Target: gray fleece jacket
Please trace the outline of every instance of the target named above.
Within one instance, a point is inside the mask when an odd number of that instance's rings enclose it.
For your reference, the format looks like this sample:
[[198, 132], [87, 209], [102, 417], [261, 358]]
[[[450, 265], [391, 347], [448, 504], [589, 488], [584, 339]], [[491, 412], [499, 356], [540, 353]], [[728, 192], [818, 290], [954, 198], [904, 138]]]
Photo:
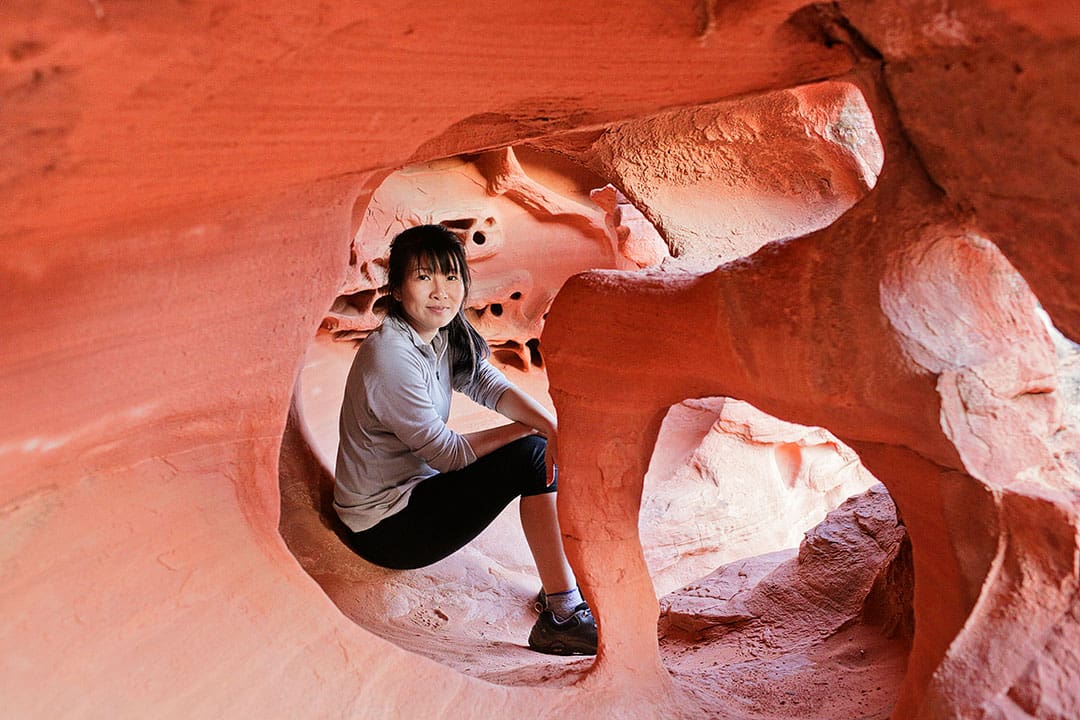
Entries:
[[426, 344], [406, 321], [389, 316], [381, 326], [364, 340], [355, 357], [347, 378], [339, 425], [339, 444], [335, 473], [334, 509], [352, 531], [362, 531], [404, 508], [414, 487], [422, 480], [440, 473], [459, 469], [477, 460], [467, 440], [447, 426], [453, 388], [492, 410], [510, 382], [485, 360], [480, 364], [474, 380], [463, 374], [452, 376], [445, 328]]

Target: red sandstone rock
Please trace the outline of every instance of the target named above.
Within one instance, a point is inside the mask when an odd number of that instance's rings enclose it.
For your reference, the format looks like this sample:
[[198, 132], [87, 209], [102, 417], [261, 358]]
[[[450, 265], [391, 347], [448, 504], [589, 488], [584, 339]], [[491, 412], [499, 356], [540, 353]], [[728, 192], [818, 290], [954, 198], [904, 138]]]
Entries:
[[[703, 686], [698, 677], [703, 667], [710, 668], [713, 679], [710, 690], [733, 707], [743, 706], [773, 717], [831, 718], [849, 715], [857, 704], [859, 717], [887, 718], [903, 673], [908, 636], [902, 630], [891, 639], [865, 620], [872, 615], [875, 623], [895, 629], [905, 627], [905, 620], [878, 611], [876, 589], [879, 577], [891, 571], [898, 584], [911, 583], [910, 555], [904, 555], [905, 531], [886, 492], [879, 484], [864, 494], [851, 498], [808, 533], [798, 552], [788, 551], [739, 560], [662, 599], [662, 651], [668, 665], [683, 684]], [[704, 687], [696, 694], [706, 696]]]
[[[1034, 294], [1066, 336], [1078, 339], [1076, 129], [1077, 16], [1071, 3], [990, 0], [724, 4], [473, 3], [452, 8], [344, 3], [153, 4], [49, 1], [0, 5], [0, 397], [0, 580], [1, 698], [11, 716], [430, 716], [671, 717], [698, 711], [660, 664], [655, 628], [658, 610], [636, 533], [640, 487], [664, 411], [685, 398], [721, 394], [744, 399], [785, 420], [824, 427], [849, 443], [890, 490], [910, 531], [915, 569], [916, 635], [895, 717], [1076, 716], [1080, 705], [1076, 661], [1077, 515], [1074, 436], [1054, 399], [1045, 338], [1028, 322]], [[857, 87], [872, 112], [885, 155], [876, 187], [833, 225], [702, 277], [592, 275], [571, 281], [559, 296], [543, 341], [564, 431], [566, 519], [574, 561], [601, 621], [601, 657], [583, 682], [559, 691], [486, 684], [399, 649], [347, 621], [288, 553], [278, 534], [278, 449], [302, 355], [342, 285], [350, 245], [373, 190], [396, 167], [528, 141], [587, 154], [607, 129], [649, 123], [652, 116], [795, 88], [828, 78]], [[601, 174], [662, 228], [678, 228], [709, 258], [708, 194], [692, 208], [664, 201], [663, 184], [643, 175], [648, 198], [615, 172]], [[920, 259], [948, 257], [969, 322], [952, 323], [941, 277]], [[757, 708], [713, 702], [718, 715], [779, 711], [763, 694]], [[930, 341], [935, 364], [913, 348]], [[771, 169], [789, 159], [758, 156]]]
[[666, 414], [644, 482], [639, 525], [644, 552], [657, 593], [663, 595], [731, 561], [797, 546], [805, 533], [845, 499], [876, 483], [849, 448], [821, 428], [808, 428], [779, 421], [742, 402], [715, 398], [682, 402]]
[[[971, 258], [985, 271], [964, 274], [965, 264], [952, 263], [951, 282], [936, 290], [924, 280], [900, 283], [925, 297], [935, 316], [930, 334], [963, 351], [951, 356], [949, 367], [928, 366], [905, 341], [911, 321], [926, 310], [893, 311], [894, 273], [925, 273], [927, 248], [963, 236], [890, 123], [884, 106], [871, 101], [891, 161], [870, 196], [831, 227], [698, 277], [592, 273], [571, 280], [555, 302], [544, 338], [549, 357], [552, 392], [568, 440], [560, 446], [571, 458], [563, 491], [564, 525], [573, 539], [602, 536], [614, 551], [601, 563], [576, 539], [567, 548], [592, 586], [611, 653], [645, 655], [654, 609], [640, 599], [639, 581], [646, 573], [634, 552], [637, 503], [649, 447], [657, 435], [663, 408], [683, 397], [717, 393], [743, 398], [778, 416], [827, 427], [857, 448], [871, 471], [890, 488], [911, 531], [915, 569], [916, 637], [896, 715], [935, 717], [990, 706], [1039, 655], [1046, 635], [1061, 622], [1077, 585], [1076, 554], [1076, 467], [1067, 461], [1075, 449], [1074, 431], [1060, 424], [1051, 346], [1023, 280], [986, 244], [953, 241], [952, 258]], [[628, 487], [624, 501], [587, 514], [576, 511], [595, 485]], [[1009, 463], [987, 464], [978, 448], [991, 431], [1009, 437]], [[582, 321], [572, 309], [587, 304], [609, 320], [592, 328], [588, 351], [581, 345]], [[960, 390], [962, 404], [953, 404], [955, 379], [987, 375], [990, 393], [972, 394], [973, 385]], [[641, 327], [660, 315], [668, 319], [666, 335], [642, 340]], [[1026, 544], [1008, 541], [1037, 527], [1057, 540]], [[1009, 624], [996, 608], [1018, 608], [1031, 622], [1025, 627]], [[716, 307], [717, 319], [703, 326], [685, 308]], [[606, 368], [605, 387], [638, 387], [636, 395], [599, 390], [596, 367]], [[676, 352], [683, 361], [675, 368], [662, 360]], [[846, 372], [821, 375], [821, 362]], [[1002, 330], [1013, 342], [986, 341]], [[954, 596], [935, 591], [944, 586], [959, 589]], [[1017, 634], [1033, 630], [1034, 640], [1021, 641]], [[1038, 573], [1021, 571], [1033, 562], [1041, 567]]]
[[474, 281], [466, 311], [470, 319], [493, 348], [497, 361], [524, 370], [543, 367], [536, 347], [550, 302], [568, 276], [590, 268], [636, 268], [640, 264], [626, 253], [631, 229], [617, 224], [610, 216], [615, 208], [601, 208], [590, 201], [590, 195], [603, 181], [583, 168], [532, 153], [527, 164], [544, 180], [533, 179], [511, 149], [507, 148], [468, 158], [453, 158], [402, 170], [387, 177], [363, 209], [363, 220], [352, 243], [348, 276], [323, 326], [338, 340], [363, 337], [381, 322], [380, 289], [385, 283], [389, 243], [398, 232], [416, 224], [438, 222], [454, 229], [464, 240]]
[[615, 125], [600, 136], [552, 140], [556, 147], [568, 149], [602, 176], [612, 178], [663, 234], [683, 267], [711, 268], [722, 262], [745, 256], [771, 241], [799, 236], [828, 225], [874, 186], [883, 163], [882, 147], [874, 130], [872, 116], [859, 90], [848, 82], [825, 82], [730, 103], [674, 111]]
[[[771, 639], [786, 648], [819, 640], [860, 619], [875, 582], [899, 554], [906, 532], [897, 517], [894, 505], [883, 487], [878, 484], [865, 493], [851, 498], [826, 516], [824, 521], [808, 531], [796, 554], [783, 551], [756, 559], [723, 566], [708, 576], [663, 598], [661, 624], [675, 632], [699, 633], [713, 627], [734, 625], [753, 620], [758, 633], [768, 626]], [[708, 609], [702, 608], [702, 600], [711, 601]]]

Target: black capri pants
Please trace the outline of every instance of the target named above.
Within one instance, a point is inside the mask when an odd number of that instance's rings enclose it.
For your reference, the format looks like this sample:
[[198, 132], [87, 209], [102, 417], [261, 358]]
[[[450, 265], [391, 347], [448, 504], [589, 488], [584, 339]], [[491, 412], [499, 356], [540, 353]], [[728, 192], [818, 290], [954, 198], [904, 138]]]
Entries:
[[346, 531], [345, 539], [354, 552], [371, 563], [390, 569], [412, 569], [424, 567], [443, 559], [464, 546], [478, 535], [518, 496], [538, 495], [557, 491], [557, 482], [547, 487], [545, 464], [546, 439], [536, 435], [530, 435], [507, 444], [462, 469], [436, 475], [422, 481], [413, 489], [406, 507], [369, 529], [359, 532]]

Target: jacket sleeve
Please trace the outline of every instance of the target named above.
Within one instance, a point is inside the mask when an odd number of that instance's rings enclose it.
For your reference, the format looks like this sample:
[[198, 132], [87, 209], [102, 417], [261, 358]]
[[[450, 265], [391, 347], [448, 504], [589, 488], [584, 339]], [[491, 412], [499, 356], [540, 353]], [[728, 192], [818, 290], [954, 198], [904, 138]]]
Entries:
[[475, 453], [465, 438], [448, 427], [433, 405], [425, 379], [425, 374], [417, 357], [398, 357], [394, 358], [378, 357], [374, 359], [365, 384], [370, 411], [381, 425], [396, 436], [409, 450], [440, 472], [447, 472], [463, 468], [477, 459]]
[[489, 409], [494, 410], [502, 394], [511, 384], [501, 372], [494, 367], [486, 359], [479, 362], [475, 376], [471, 379], [466, 373], [459, 373], [454, 376], [454, 389], [466, 395], [479, 404]]

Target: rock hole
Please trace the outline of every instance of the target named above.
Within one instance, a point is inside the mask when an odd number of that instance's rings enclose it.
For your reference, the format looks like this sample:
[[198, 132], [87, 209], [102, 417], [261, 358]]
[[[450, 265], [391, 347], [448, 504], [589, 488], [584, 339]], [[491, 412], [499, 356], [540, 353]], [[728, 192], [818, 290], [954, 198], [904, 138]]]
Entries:
[[520, 343], [510, 340], [493, 347], [492, 350], [492, 357], [499, 362], [518, 371], [524, 372], [528, 370], [527, 364], [523, 352], [524, 349]]
[[381, 296], [375, 300], [372, 306], [375, 314], [384, 316], [387, 314], [392, 299], [390, 295], [386, 294]]
[[543, 360], [539, 346], [541, 341], [537, 338], [533, 338], [526, 343], [529, 353], [530, 362], [534, 367], [543, 368]]
[[460, 230], [467, 230], [475, 224], [475, 219], [471, 218], [460, 218], [462, 219], [446, 220], [441, 221], [440, 224], [448, 228]]
[[[586, 206], [603, 202], [606, 215], [574, 216], [566, 222], [539, 221], [535, 212], [508, 194], [492, 197], [464, 171], [479, 171], [473, 157], [463, 156], [424, 166], [425, 173], [398, 173], [360, 202], [352, 217], [364, 218], [352, 239], [371, 268], [343, 289], [333, 309], [347, 312], [370, 303], [369, 326], [358, 327], [346, 343], [323, 328], [308, 349], [299, 384], [297, 420], [322, 466], [333, 468], [337, 447], [337, 428], [345, 379], [359, 340], [376, 328], [388, 298], [375, 292], [385, 280], [385, 259], [391, 237], [408, 225], [439, 220], [469, 244], [473, 281], [469, 316], [492, 347], [492, 361], [521, 376], [513, 380], [543, 398], [546, 388], [546, 363], [538, 339], [549, 314], [545, 311], [567, 275], [597, 267], [626, 270], [657, 266], [668, 254], [655, 226], [605, 179], [566, 164], [557, 153], [522, 149], [518, 158], [529, 177], [555, 180], [556, 187]], [[488, 649], [496, 636], [501, 650], [521, 649], [532, 619], [527, 610], [537, 587], [531, 564], [514, 510], [502, 514], [493, 527], [443, 566], [417, 573], [384, 573], [366, 566], [333, 537], [332, 478], [310, 474], [290, 492], [282, 492], [282, 531], [298, 559], [349, 617], [367, 629], [410, 650], [493, 683], [523, 684], [562, 673], [568, 680], [592, 663], [583, 659], [569, 675], [551, 668], [550, 659], [527, 654], [513, 660], [534, 668], [509, 670], [475, 661], [477, 643]], [[454, 399], [451, 420], [453, 429], [470, 432], [501, 422]], [[446, 621], [438, 637], [413, 633], [408, 623], [428, 610]], [[459, 579], [479, 577], [478, 573], [501, 579], [482, 590]], [[619, 232], [599, 243], [609, 220], [619, 223]], [[479, 611], [497, 619], [500, 628], [474, 621]], [[658, 546], [673, 546], [673, 538], [652, 539]], [[355, 248], [340, 263], [356, 263]]]

